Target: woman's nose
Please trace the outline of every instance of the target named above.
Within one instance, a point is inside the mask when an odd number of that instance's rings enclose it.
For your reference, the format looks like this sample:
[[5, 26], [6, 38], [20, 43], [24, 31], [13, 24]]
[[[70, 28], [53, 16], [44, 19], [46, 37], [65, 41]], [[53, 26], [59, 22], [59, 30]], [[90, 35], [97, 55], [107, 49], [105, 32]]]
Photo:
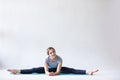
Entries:
[[55, 55], [53, 52], [52, 55]]

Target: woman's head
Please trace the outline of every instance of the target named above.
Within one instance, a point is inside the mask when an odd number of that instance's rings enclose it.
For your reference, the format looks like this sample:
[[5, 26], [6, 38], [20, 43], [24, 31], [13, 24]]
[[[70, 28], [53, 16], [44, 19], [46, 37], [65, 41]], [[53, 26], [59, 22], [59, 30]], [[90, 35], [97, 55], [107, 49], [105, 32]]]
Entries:
[[51, 59], [55, 59], [56, 57], [56, 52], [54, 48], [53, 47], [49, 47], [47, 50], [47, 56], [48, 54]]
[[48, 47], [47, 51], [47, 55], [49, 55], [51, 53], [56, 53], [55, 49], [52, 47]]

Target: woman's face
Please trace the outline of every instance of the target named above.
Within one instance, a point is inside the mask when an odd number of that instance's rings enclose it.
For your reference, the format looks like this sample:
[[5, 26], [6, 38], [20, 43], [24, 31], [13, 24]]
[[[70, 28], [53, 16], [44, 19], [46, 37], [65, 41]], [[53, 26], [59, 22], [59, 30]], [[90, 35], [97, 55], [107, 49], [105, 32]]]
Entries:
[[55, 50], [51, 49], [49, 51], [49, 55], [51, 59], [55, 59], [56, 58], [56, 54]]

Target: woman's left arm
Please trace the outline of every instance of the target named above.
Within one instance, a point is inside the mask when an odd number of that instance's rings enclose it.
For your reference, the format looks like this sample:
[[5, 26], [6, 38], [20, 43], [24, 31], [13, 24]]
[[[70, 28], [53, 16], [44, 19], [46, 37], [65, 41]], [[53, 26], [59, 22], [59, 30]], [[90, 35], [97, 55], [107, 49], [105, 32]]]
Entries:
[[55, 73], [53, 74], [58, 75], [60, 72], [62, 67], [62, 63], [59, 63], [57, 67], [57, 69]]

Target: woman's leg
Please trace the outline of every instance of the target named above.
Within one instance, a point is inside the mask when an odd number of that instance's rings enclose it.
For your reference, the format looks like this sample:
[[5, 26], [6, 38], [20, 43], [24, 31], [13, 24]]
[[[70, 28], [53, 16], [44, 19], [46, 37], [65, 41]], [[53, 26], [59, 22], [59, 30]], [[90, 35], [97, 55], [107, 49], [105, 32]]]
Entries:
[[39, 68], [26, 69], [20, 69], [22, 70], [16, 69], [8, 69], [8, 71], [14, 74], [19, 74], [17, 73], [25, 74], [38, 73], [45, 73], [44, 68], [45, 67], [37, 67]]
[[38, 68], [26, 69], [24, 69], [20, 70], [21, 75], [22, 74], [26, 74], [37, 73], [45, 73], [44, 68], [45, 67], [38, 67]]
[[100, 70], [97, 69], [89, 71], [78, 69], [70, 68], [66, 67], [62, 67], [61, 72], [61, 73], [70, 74], [68, 73], [77, 74], [85, 74], [92, 75]]
[[78, 70], [73, 68], [63, 67], [62, 66], [61, 73], [70, 74], [68, 73], [75, 74], [86, 74], [86, 70], [79, 70], [81, 69]]

